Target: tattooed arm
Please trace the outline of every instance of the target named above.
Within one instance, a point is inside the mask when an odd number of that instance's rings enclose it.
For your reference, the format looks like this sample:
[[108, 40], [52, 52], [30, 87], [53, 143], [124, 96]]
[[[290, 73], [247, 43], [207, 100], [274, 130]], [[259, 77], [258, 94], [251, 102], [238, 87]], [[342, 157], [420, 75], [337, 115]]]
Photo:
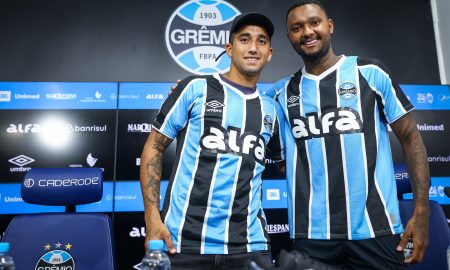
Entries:
[[163, 152], [172, 140], [154, 129], [153, 128], [145, 144], [141, 157], [140, 176], [140, 180], [144, 203], [145, 212], [146, 234], [145, 246], [147, 246], [148, 240], [153, 239], [163, 239], [170, 253], [175, 253], [176, 251], [173, 244], [170, 233], [166, 226], [162, 222], [159, 209], [160, 199], [160, 183], [162, 171]]
[[391, 126], [394, 132], [398, 138], [402, 146], [412, 188], [414, 201], [414, 212], [406, 227], [401, 241], [397, 249], [398, 251], [402, 251], [405, 247], [408, 240], [411, 236], [414, 246], [413, 253], [411, 257], [405, 259], [405, 263], [413, 263], [422, 261], [428, 244], [429, 207], [429, 170], [426, 150], [415, 121], [409, 113], [396, 121]]

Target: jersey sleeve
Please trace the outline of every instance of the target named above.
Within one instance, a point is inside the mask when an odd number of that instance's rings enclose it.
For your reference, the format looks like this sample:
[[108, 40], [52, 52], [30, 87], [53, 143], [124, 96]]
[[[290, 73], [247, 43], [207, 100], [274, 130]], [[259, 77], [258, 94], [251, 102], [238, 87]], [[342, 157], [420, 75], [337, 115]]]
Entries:
[[374, 87], [379, 99], [380, 111], [383, 115], [386, 120], [386, 122], [390, 124], [398, 119], [410, 111], [414, 109], [398, 83], [391, 74], [385, 65], [381, 62], [377, 60], [370, 60], [373, 64], [373, 73], [374, 71], [373, 79], [369, 80], [371, 87]]
[[273, 99], [275, 98], [275, 97], [281, 89], [283, 89], [285, 86], [286, 81], [291, 79], [290, 78], [293, 76], [290, 76], [283, 78], [276, 82], [269, 88], [263, 94]]
[[173, 91], [163, 103], [158, 114], [152, 124], [153, 127], [161, 133], [172, 139], [176, 137], [180, 130], [185, 127], [189, 116], [189, 111], [193, 104], [195, 97], [195, 89], [200, 87], [198, 78], [188, 77], [180, 82]]

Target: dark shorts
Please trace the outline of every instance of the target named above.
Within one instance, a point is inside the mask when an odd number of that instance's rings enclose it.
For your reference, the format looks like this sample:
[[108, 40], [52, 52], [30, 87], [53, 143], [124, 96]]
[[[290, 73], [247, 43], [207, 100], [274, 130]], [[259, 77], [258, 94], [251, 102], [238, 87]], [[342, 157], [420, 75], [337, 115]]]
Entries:
[[298, 251], [306, 254], [316, 260], [341, 269], [406, 269], [404, 262], [404, 256], [403, 252], [399, 252], [395, 249], [400, 241], [400, 235], [390, 235], [386, 236], [380, 236], [372, 239], [358, 240], [321, 240], [295, 239], [293, 242], [293, 248]]
[[184, 254], [178, 253], [173, 255], [169, 255], [171, 262], [171, 270], [188, 270], [209, 269], [214, 270], [237, 269], [235, 270], [249, 269], [249, 265], [252, 260], [255, 261], [267, 260], [265, 261], [271, 265], [272, 261], [271, 255], [269, 251], [261, 251], [257, 252], [238, 254]]

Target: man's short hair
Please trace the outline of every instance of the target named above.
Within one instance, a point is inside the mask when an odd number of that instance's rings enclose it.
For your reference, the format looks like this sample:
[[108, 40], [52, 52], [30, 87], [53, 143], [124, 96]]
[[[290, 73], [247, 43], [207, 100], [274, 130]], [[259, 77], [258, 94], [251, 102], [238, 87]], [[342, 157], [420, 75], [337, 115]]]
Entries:
[[324, 12], [327, 18], [329, 17], [325, 8], [321, 2], [317, 0], [296, 0], [289, 8], [287, 11], [286, 16], [286, 22], [287, 24], [288, 17], [291, 11], [296, 8], [305, 5], [310, 4], [314, 4], [320, 7]]

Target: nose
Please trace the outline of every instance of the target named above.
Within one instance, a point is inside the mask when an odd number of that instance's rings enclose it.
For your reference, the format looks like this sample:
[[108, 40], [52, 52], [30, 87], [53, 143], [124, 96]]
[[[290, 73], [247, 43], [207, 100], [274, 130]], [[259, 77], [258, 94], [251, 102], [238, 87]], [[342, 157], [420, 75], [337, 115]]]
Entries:
[[257, 42], [259, 41], [255, 40], [251, 40], [253, 41], [249, 42], [249, 46], [248, 49], [249, 53], [254, 54], [258, 53], [257, 52]]
[[303, 35], [308, 36], [308, 35], [312, 35], [313, 34], [313, 30], [311, 26], [307, 25], [305, 25], [303, 31]]

